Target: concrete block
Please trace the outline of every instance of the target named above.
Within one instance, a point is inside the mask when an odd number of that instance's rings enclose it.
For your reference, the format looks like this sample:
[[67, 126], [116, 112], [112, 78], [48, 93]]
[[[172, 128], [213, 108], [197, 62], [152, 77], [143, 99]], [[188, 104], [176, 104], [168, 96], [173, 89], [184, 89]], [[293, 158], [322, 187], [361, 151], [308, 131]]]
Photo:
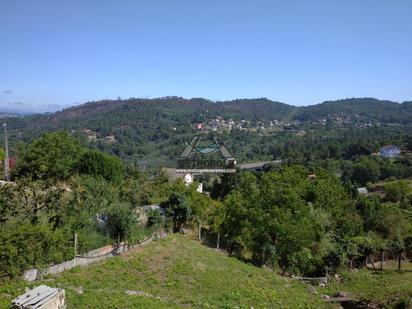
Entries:
[[23, 279], [30, 282], [36, 280], [38, 275], [38, 269], [27, 269], [23, 274]]

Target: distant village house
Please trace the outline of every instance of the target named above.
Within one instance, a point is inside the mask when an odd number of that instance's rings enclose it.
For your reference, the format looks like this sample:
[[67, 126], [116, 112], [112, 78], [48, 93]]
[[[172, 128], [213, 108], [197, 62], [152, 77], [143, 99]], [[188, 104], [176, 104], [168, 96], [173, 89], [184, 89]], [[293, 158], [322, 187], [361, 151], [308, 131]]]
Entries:
[[393, 145], [386, 145], [380, 149], [380, 156], [384, 158], [391, 158], [398, 157], [400, 154], [400, 150], [397, 146]]

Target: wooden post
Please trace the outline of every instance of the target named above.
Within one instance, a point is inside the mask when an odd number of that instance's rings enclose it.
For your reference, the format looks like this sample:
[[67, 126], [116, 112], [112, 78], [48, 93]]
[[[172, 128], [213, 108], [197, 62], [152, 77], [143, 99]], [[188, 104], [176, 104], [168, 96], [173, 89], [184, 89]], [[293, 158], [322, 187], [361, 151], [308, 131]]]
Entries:
[[375, 265], [371, 254], [369, 254], [369, 260], [370, 260], [373, 267], [373, 269], [375, 269]]
[[117, 239], [117, 254], [119, 254], [121, 249], [120, 248], [120, 235], [118, 232]]
[[400, 252], [398, 255], [398, 270], [401, 270], [401, 265], [402, 255]]
[[76, 266], [77, 248], [78, 244], [78, 236], [76, 232], [74, 235], [74, 266]]
[[218, 233], [217, 236], [217, 241], [216, 248], [219, 249], [220, 243], [220, 233]]
[[383, 270], [384, 258], [384, 250], [382, 250], [381, 253], [381, 264], [380, 269]]
[[199, 219], [198, 230], [198, 240], [201, 241], [201, 231], [202, 225], [200, 220]]

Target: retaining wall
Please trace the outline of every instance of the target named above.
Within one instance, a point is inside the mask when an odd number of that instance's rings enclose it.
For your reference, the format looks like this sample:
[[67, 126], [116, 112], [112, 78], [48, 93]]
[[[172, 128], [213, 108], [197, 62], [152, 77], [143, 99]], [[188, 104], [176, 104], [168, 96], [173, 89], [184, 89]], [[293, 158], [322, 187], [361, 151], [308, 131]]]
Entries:
[[24, 272], [23, 277], [26, 281], [34, 281], [46, 275], [51, 275], [59, 273], [77, 266], [85, 266], [94, 263], [99, 262], [107, 258], [124, 253], [134, 248], [146, 245], [155, 239], [162, 238], [166, 236], [166, 232], [162, 234], [153, 236], [141, 241], [137, 244], [132, 246], [128, 246], [122, 242], [119, 246], [107, 246], [96, 249], [88, 252], [81, 256], [78, 256], [71, 260], [66, 261], [59, 264], [53, 265], [46, 268], [40, 270], [36, 269], [29, 269]]

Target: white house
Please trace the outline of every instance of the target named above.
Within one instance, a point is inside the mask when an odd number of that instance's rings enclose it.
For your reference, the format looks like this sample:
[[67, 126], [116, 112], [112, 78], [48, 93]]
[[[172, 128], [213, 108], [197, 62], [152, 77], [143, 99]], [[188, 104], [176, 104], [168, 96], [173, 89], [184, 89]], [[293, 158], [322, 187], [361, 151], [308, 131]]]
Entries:
[[379, 152], [381, 157], [387, 158], [391, 158], [398, 157], [400, 154], [400, 150], [397, 146], [393, 145], [387, 145], [383, 147], [382, 147]]
[[[187, 173], [184, 177], [184, 184], [185, 182], [186, 186], [188, 186], [193, 183], [194, 179], [194, 178], [191, 174]], [[197, 188], [197, 192], [202, 193], [203, 191], [203, 185], [204, 184], [200, 183]]]

